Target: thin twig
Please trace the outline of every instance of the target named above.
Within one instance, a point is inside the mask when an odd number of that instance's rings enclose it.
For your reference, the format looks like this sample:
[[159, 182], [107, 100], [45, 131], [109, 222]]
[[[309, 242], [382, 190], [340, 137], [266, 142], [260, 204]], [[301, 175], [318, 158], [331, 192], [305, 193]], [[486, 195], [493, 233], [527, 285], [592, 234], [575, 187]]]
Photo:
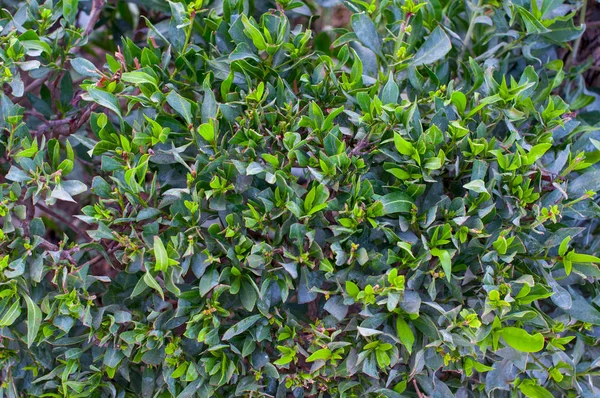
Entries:
[[80, 267], [77, 268], [84, 268], [85, 266], [89, 266], [93, 265], [103, 259], [104, 259], [104, 256], [102, 255], [98, 255], [96, 256], [80, 266]]
[[41, 237], [38, 238], [41, 240], [39, 246], [47, 250], [48, 251], [56, 252], [60, 250], [59, 246], [56, 246], [58, 245], [52, 243]]
[[87, 36], [91, 33], [94, 27], [99, 19], [102, 9], [104, 5], [104, 0], [92, 0], [92, 7], [88, 21], [83, 33]]
[[65, 75], [66, 70], [62, 70], [57, 76], [53, 84], [51, 91], [53, 99], [58, 97], [59, 89], [59, 84], [63, 82], [62, 81]]
[[[581, 41], [582, 36], [584, 35], [580, 35], [576, 40], [573, 46], [573, 47], [570, 59], [569, 58], [568, 66], [575, 65], [577, 64], [577, 55]], [[585, 23], [585, 19], [587, 11], [587, 0], [584, 0], [583, 3], [582, 7], [580, 10], [580, 21], [579, 19], [580, 25], [586, 24]]]
[[81, 116], [77, 121], [75, 131], [76, 131], [80, 128], [87, 122], [90, 117], [92, 112], [98, 107], [98, 103], [94, 103], [90, 105], [88, 105], [85, 109], [84, 107], [84, 111]]
[[85, 233], [70, 220], [39, 202], [38, 206], [42, 211], [54, 217], [65, 224], [71, 229], [75, 232], [87, 242], [90, 242], [91, 240]]
[[28, 109], [24, 111], [24, 115], [27, 116], [32, 116], [40, 120], [45, 120], [45, 116], [35, 109]]
[[468, 28], [463, 43], [463, 45], [459, 59], [459, 60], [463, 60], [466, 52], [470, 44], [471, 39], [475, 26], [475, 20], [479, 15], [479, 10], [483, 5], [483, 0], [479, 0], [477, 5], [477, 9], [473, 11]]
[[[85, 263], [78, 267], [80, 269], [84, 267], [89, 265], [90, 266], [95, 264], [101, 260], [106, 258], [105, 257], [105, 256], [101, 254], [98, 255], [89, 260]], [[109, 248], [106, 252], [107, 256], [109, 256], [115, 252], [119, 247], [120, 246], [115, 246], [111, 248]]]
[[46, 129], [56, 128], [73, 122], [76, 120], [76, 116], [72, 116], [64, 119], [50, 120], [42, 120], [42, 122], [46, 127], [47, 125]]
[[354, 156], [355, 155], [362, 155], [367, 154], [361, 151], [369, 146], [369, 142], [368, 138], [364, 138], [358, 142], [354, 148], [350, 151], [349, 156], [350, 157]]
[[[100, 17], [100, 15], [105, 3], [105, 0], [92, 0], [92, 7], [89, 18], [85, 27], [83, 31], [83, 36], [88, 36], [93, 30]], [[52, 73], [48, 73], [44, 78], [36, 79], [26, 86], [24, 90], [25, 93], [31, 93], [44, 84], [51, 77]], [[76, 55], [81, 51], [82, 47], [81, 46], [73, 49], [72, 54]], [[16, 100], [17, 104], [18, 103], [25, 100], [26, 96], [25, 95]], [[60, 68], [61, 66], [58, 62], [56, 67]], [[62, 63], [64, 67], [64, 59]]]
[[24, 230], [25, 235], [29, 235], [29, 226], [31, 221], [34, 217], [35, 213], [35, 207], [33, 203], [33, 196], [26, 199], [27, 191], [26, 189], [21, 200], [21, 201], [25, 207], [26, 211], [26, 216], [23, 221], [22, 226]]
[[418, 397], [419, 398], [426, 398], [426, 397], [420, 390], [417, 383], [416, 379], [413, 378], [412, 382]]
[[[45, 82], [49, 77], [51, 73], [48, 73], [45, 78], [36, 79], [25, 87], [24, 92], [27, 93], [31, 93], [39, 87], [45, 83]], [[21, 97], [25, 99], [25, 96]]]
[[[75, 123], [77, 117], [74, 115], [63, 119], [51, 120], [42, 120], [43, 125], [37, 129], [30, 132], [34, 136], [39, 136], [44, 135], [48, 132], [52, 132], [51, 136], [52, 135], [60, 136], [63, 135], [68, 135], [71, 130], [71, 126]], [[67, 126], [67, 128], [64, 127]]]
[[47, 138], [72, 135], [80, 129], [89, 119], [92, 112], [99, 106], [95, 103], [92, 103], [81, 109], [81, 115], [75, 115], [62, 119], [48, 121], [43, 119], [44, 126], [32, 131], [31, 134], [35, 136], [39, 136], [44, 135], [48, 132], [53, 133], [46, 137]]
[[57, 245], [48, 241], [41, 237], [37, 237], [40, 241], [39, 247], [40, 247], [48, 251], [55, 252], [60, 252], [60, 259], [66, 260], [74, 266], [78, 263], [76, 262], [72, 255], [80, 250], [79, 246], [75, 246], [69, 249], [62, 249]]

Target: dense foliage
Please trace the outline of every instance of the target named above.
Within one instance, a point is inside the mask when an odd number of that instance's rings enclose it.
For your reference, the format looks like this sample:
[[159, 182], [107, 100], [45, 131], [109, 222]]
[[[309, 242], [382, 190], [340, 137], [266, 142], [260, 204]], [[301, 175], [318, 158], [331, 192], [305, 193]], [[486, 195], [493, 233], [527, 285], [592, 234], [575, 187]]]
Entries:
[[564, 64], [556, 52], [581, 36], [584, 27], [572, 23], [581, 2], [556, 0], [469, 1], [355, 0], [344, 3], [352, 18], [332, 26], [334, 1], [133, 1], [5, 1], [0, 16], [0, 73], [4, 90], [0, 97], [0, 395], [8, 397], [191, 397], [272, 396], [369, 397], [600, 396], [600, 257], [599, 221], [600, 151], [596, 113], [585, 111], [594, 100], [580, 77], [589, 64]]

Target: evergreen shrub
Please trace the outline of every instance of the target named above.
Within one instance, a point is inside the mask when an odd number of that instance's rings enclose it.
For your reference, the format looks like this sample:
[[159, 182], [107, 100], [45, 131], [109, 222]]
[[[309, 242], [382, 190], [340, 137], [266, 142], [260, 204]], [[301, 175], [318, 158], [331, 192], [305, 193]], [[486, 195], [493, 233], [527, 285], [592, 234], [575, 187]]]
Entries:
[[470, 1], [353, 0], [333, 9], [334, 1], [260, 0], [133, 1], [5, 0], [0, 15], [0, 72], [4, 90], [0, 97], [0, 397], [518, 397], [600, 397], [599, 224], [600, 140], [593, 96], [580, 75], [591, 65], [562, 58], [585, 29], [572, 22], [582, 2], [555, 0]]

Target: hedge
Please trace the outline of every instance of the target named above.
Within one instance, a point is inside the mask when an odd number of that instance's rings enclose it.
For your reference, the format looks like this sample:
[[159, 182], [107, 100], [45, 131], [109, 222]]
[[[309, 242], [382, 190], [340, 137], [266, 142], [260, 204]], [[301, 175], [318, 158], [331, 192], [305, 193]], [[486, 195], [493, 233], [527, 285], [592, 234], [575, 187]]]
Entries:
[[581, 74], [592, 64], [573, 62], [585, 26], [579, 26], [581, 1], [350, 0], [342, 6], [331, 0], [197, 0], [193, 1], [5, 0], [0, 15], [0, 158], [0, 396], [5, 397], [549, 397], [600, 397], [600, 272], [599, 199], [600, 117], [592, 108], [597, 97], [586, 86]]

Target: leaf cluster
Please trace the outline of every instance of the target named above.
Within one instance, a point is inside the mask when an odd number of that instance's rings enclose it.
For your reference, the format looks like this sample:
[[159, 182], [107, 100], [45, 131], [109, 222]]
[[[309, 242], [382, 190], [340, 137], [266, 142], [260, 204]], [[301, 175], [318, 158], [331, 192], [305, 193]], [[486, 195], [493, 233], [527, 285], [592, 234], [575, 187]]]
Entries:
[[600, 187], [598, 122], [587, 108], [594, 100], [580, 78], [586, 65], [565, 65], [557, 53], [584, 33], [572, 20], [581, 4], [570, 1], [351, 0], [343, 3], [350, 16], [347, 27], [329, 29], [332, 2], [220, 0], [150, 1], [45, 1], [10, 2], [0, 13], [0, 171], [0, 396], [67, 397], [373, 397], [599, 396], [600, 254], [598, 194]]

